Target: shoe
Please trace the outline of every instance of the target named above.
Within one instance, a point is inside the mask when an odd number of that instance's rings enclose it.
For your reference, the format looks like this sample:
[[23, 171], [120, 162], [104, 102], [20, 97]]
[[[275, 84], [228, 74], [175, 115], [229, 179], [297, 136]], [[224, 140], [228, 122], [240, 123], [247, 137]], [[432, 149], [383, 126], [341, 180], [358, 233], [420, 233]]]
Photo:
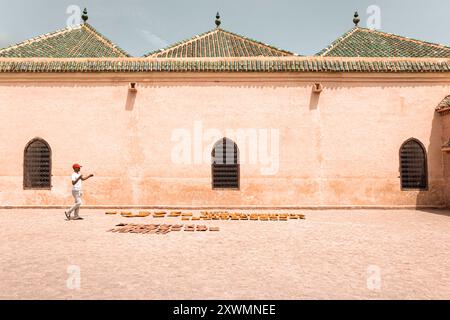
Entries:
[[64, 212], [67, 219], [68, 220], [70, 220], [70, 213], [69, 215], [67, 211], [66, 211]]
[[81, 217], [76, 217], [72, 220], [85, 220]]

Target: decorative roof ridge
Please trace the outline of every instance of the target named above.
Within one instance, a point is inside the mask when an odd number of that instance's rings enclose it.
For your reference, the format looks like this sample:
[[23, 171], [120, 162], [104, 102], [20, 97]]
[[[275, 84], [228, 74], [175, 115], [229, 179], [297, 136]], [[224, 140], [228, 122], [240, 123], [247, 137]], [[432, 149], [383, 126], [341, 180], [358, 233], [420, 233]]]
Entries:
[[361, 27], [354, 27], [345, 33], [340, 37], [334, 41], [327, 47], [322, 50], [315, 55], [318, 56], [324, 56], [342, 42], [349, 37], [354, 33], [359, 30], [365, 32], [378, 34], [389, 37], [398, 39], [400, 40], [412, 42], [416, 44], [424, 44], [435, 47], [440, 48], [450, 49], [450, 47], [444, 45], [416, 39], [398, 35], [399, 34], [390, 33], [374, 29], [365, 28]]
[[95, 29], [93, 26], [86, 22], [78, 25], [70, 26], [48, 33], [14, 44], [4, 48], [0, 48], [0, 53], [8, 52], [9, 51], [32, 43], [41, 41], [58, 36], [71, 31], [79, 29], [85, 28], [91, 32], [101, 41], [106, 44], [110, 46], [115, 50], [127, 57], [132, 57], [127, 52], [107, 38]]
[[170, 50], [174, 50], [178, 47], [183, 46], [211, 35], [221, 32], [227, 33], [234, 37], [237, 37], [249, 42], [253, 43], [261, 47], [269, 47], [270, 49], [282, 52], [287, 55], [297, 56], [297, 54], [287, 51], [259, 41], [253, 39], [224, 29], [220, 27], [216, 27], [213, 29], [208, 31], [194, 36], [178, 42], [168, 46], [151, 52], [142, 57], [152, 57], [162, 52]]
[[64, 27], [66, 28], [59, 29], [55, 31], [47, 33], [28, 39], [11, 45], [4, 48], [0, 48], [0, 53], [6, 52], [13, 49], [36, 42], [48, 39], [71, 31], [77, 29], [81, 29], [83, 25], [84, 24], [77, 24], [79, 25]]
[[180, 46], [185, 45], [210, 35], [211, 34], [217, 33], [221, 28], [219, 27], [215, 27], [214, 29], [201, 33], [177, 42], [167, 46], [166, 47], [155, 50], [149, 53], [144, 55], [143, 57], [151, 57], [164, 51], [169, 50], [173, 50]]
[[285, 53], [287, 55], [298, 56], [295, 53], [282, 49], [276, 47], [248, 37], [226, 30], [222, 29], [223, 28], [218, 28], [218, 29], [235, 37], [239, 37], [247, 41], [255, 43], [257, 45], [271, 48], [271, 49]]
[[318, 52], [315, 56], [323, 56], [332, 50], [335, 46], [339, 44], [350, 36], [359, 29], [363, 29], [359, 27], [353, 27], [353, 28], [346, 32], [337, 39], [335, 40], [329, 45], [325, 48]]
[[127, 57], [131, 57], [131, 55], [126, 52], [126, 51], [116, 44], [107, 38], [93, 27], [93, 26], [86, 22], [81, 25], [81, 26], [86, 28], [88, 29], [96, 35], [98, 39], [107, 44], [111, 46], [111, 47]]
[[418, 39], [408, 37], [399, 35], [398, 34], [390, 33], [374, 29], [365, 28], [359, 27], [359, 29], [364, 30], [362, 31], [376, 33], [390, 37], [412, 42], [419, 44], [425, 44], [436, 47], [450, 49], [450, 47], [446, 45], [437, 43], [434, 43]]

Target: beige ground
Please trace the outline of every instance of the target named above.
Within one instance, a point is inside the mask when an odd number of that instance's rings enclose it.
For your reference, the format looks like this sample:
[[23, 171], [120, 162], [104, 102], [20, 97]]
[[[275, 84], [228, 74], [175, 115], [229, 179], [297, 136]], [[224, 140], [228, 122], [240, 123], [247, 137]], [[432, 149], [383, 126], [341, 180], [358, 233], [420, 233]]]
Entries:
[[[222, 227], [219, 233], [171, 233], [165, 235], [118, 234], [105, 232], [119, 222], [151, 223], [157, 220], [149, 217], [132, 219], [106, 215], [97, 210], [83, 210], [84, 221], [66, 221], [60, 210], [0, 210], [0, 299], [41, 299], [316, 299], [432, 299], [450, 299], [450, 215], [446, 212], [430, 212], [409, 210], [305, 211], [306, 220], [282, 222], [222, 221], [204, 221], [205, 224]], [[68, 269], [70, 265], [79, 266], [81, 273], [81, 289], [67, 289]], [[181, 222], [179, 218], [164, 218], [166, 222]], [[380, 269], [380, 278], [375, 274]]]

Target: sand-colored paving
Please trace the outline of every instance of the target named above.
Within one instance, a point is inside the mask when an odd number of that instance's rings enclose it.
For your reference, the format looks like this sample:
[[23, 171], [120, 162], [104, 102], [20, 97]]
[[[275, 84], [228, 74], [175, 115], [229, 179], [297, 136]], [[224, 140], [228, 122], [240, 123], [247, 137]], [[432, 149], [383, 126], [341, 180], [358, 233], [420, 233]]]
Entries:
[[[151, 214], [127, 219], [119, 214], [107, 215], [101, 210], [81, 210], [84, 221], [66, 221], [62, 210], [18, 210], [0, 210], [0, 299], [271, 299], [450, 299], [450, 213], [445, 211], [388, 210], [271, 211], [280, 214], [304, 214], [307, 219], [251, 220], [252, 211], [240, 211], [247, 214], [250, 219], [217, 219], [192, 221], [200, 212], [178, 214], [173, 216], [155, 217]], [[203, 225], [220, 228], [218, 232], [187, 232], [182, 230], [165, 234], [107, 232], [120, 223], [127, 224]], [[72, 281], [80, 270], [80, 282]]]

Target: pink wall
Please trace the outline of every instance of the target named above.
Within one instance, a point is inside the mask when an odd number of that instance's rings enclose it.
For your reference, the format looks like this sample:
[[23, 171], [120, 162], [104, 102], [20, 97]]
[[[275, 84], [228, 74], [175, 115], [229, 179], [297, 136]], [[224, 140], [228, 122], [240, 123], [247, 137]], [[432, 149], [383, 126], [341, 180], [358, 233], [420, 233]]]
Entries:
[[[0, 206], [41, 205], [64, 205], [72, 203], [70, 177], [72, 162], [83, 163], [85, 173], [94, 173], [97, 177], [85, 183], [85, 205], [248, 206], [440, 206], [445, 204], [442, 144], [446, 139], [441, 128], [441, 118], [433, 110], [450, 91], [450, 76], [429, 74], [401, 75], [341, 74], [337, 75], [295, 74], [184, 74], [48, 75], [0, 75]], [[183, 165], [173, 163], [171, 155], [175, 142], [170, 140], [174, 129], [184, 128], [193, 132], [195, 121], [200, 121], [205, 129], [214, 128], [222, 131], [228, 128], [278, 129], [280, 137], [279, 172], [273, 176], [260, 175], [260, 167], [246, 163], [241, 164], [241, 189], [237, 191], [212, 190], [210, 163]], [[28, 141], [35, 137], [44, 138], [51, 146], [53, 154], [53, 187], [51, 191], [23, 190], [23, 150]], [[401, 144], [410, 137], [418, 138], [427, 147], [429, 180], [429, 191], [400, 191], [398, 152]], [[320, 95], [312, 94], [313, 82], [321, 82], [325, 88]], [[128, 81], [138, 82], [138, 93], [134, 96], [128, 92]]]

